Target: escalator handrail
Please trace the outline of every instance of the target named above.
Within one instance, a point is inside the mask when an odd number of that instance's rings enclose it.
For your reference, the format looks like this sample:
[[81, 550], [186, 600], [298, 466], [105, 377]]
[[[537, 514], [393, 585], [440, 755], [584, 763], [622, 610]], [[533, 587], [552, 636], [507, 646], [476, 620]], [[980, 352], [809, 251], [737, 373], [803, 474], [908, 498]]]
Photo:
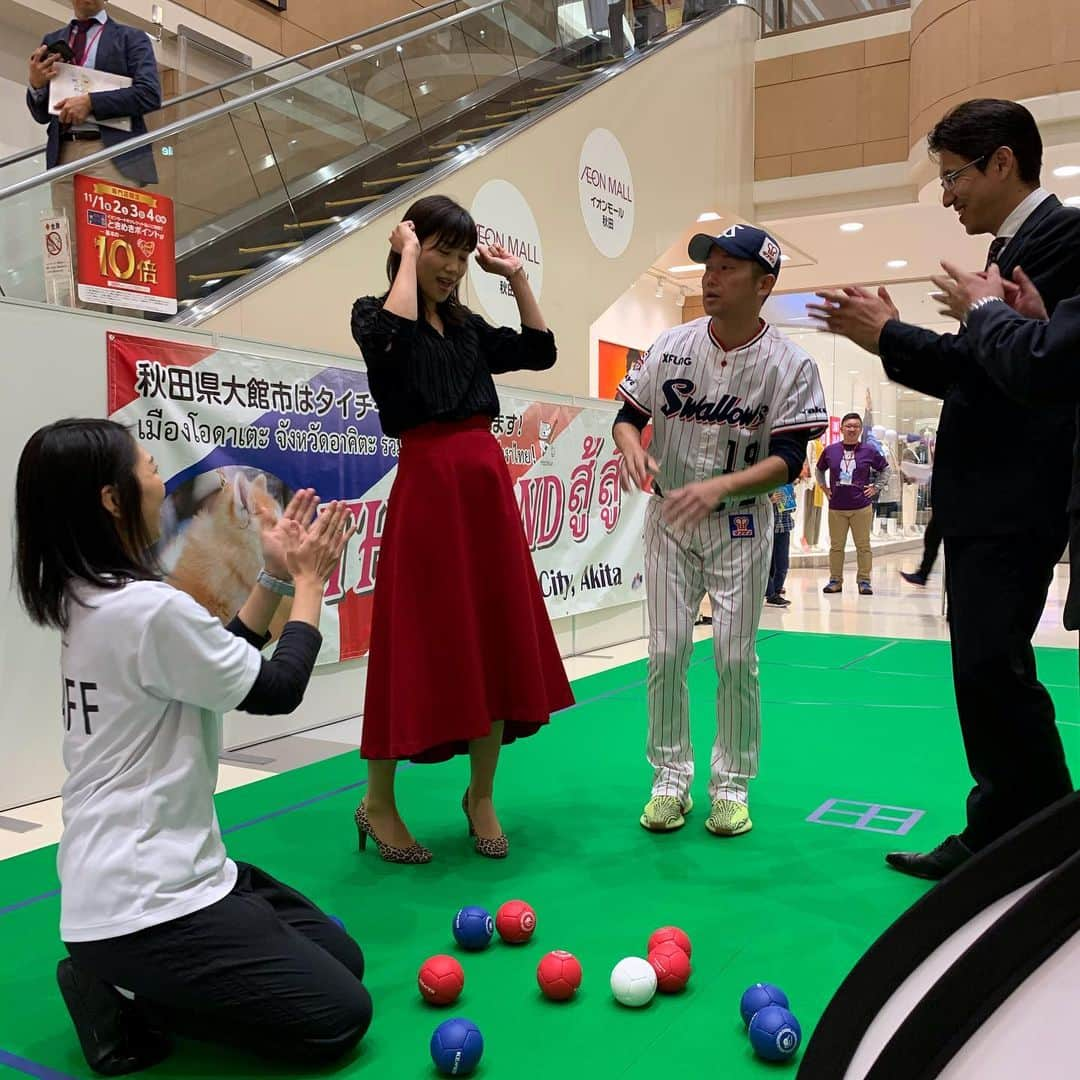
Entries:
[[[349, 45], [363, 38], [411, 21], [457, 3], [462, 0], [441, 0], [426, 7], [417, 9], [363, 30], [294, 55], [276, 60], [257, 68], [237, 74], [217, 83], [196, 89], [163, 102], [159, 111], [180, 105], [202, 96], [223, 90], [228, 87], [287, 65], [298, 63], [309, 57], [333, 48]], [[0, 160], [0, 170], [45, 152], [46, 144], [21, 151]], [[277, 90], [289, 81], [284, 80], [273, 87], [263, 89]], [[485, 8], [476, 8], [459, 14], [471, 14]], [[420, 29], [432, 30], [436, 24], [429, 24]], [[133, 148], [126, 140], [124, 144], [125, 151]], [[0, 199], [6, 196], [7, 188], [0, 192]], [[311, 75], [323, 69], [312, 69]], [[350, 60], [356, 57], [343, 58]]]
[[[348, 235], [362, 228], [386, 212], [384, 205], [374, 204], [349, 215], [336, 224], [307, 239], [300, 247], [286, 255], [262, 265], [223, 289], [182, 309], [167, 322], [172, 326], [195, 327], [280, 275], [316, 256]], [[406, 203], [441, 182], [482, 153], [488, 153], [518, 134], [591, 91], [593, 80], [588, 80], [519, 120], [512, 126], [485, 139], [483, 149], [470, 148], [456, 155], [453, 159], [435, 166], [421, 177], [404, 184], [392, 193], [396, 201]], [[689, 29], [736, 11], [751, 12], [763, 28], [764, 22], [760, 6], [765, 0], [731, 0], [726, 4], [702, 16], [689, 26], [685, 25], [664, 35], [652, 43], [648, 51], [635, 50], [605, 69], [599, 77], [608, 79], [638, 64], [658, 50], [664, 49], [678, 42]]]

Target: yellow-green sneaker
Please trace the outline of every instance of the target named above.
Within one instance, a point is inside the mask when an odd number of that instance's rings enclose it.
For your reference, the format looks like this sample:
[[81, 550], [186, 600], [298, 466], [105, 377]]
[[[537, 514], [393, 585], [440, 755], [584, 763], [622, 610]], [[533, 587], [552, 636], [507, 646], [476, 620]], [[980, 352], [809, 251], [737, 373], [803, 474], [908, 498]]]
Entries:
[[753, 828], [746, 804], [730, 799], [718, 799], [713, 802], [711, 812], [705, 823], [707, 830], [714, 835], [726, 837], [735, 836], [748, 832]]
[[688, 795], [682, 801], [678, 797], [667, 795], [652, 796], [646, 805], [640, 819], [640, 824], [647, 830], [659, 832], [675, 831], [685, 824], [685, 814], [690, 812], [693, 806], [692, 798]]

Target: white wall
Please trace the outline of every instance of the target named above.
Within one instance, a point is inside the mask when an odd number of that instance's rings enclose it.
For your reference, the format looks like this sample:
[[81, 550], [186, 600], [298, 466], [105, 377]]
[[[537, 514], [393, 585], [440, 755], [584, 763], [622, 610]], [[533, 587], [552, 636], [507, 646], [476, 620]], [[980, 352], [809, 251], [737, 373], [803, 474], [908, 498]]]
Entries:
[[[298, 351], [206, 333], [184, 332], [156, 324], [0, 299], [0, 338], [6, 345], [0, 397], [0, 507], [7, 522], [14, 522], [14, 481], [18, 458], [27, 439], [37, 428], [64, 416], [101, 416], [106, 410], [106, 336], [109, 329], [251, 353], [298, 358], [343, 367], [363, 368], [356, 358]], [[59, 635], [33, 626], [20, 608], [8, 574], [12, 563], [12, 528], [0, 529], [0, 571], [5, 581], [0, 630], [0, 810], [57, 795], [64, 776], [60, 754]], [[318, 668], [301, 709], [287, 717], [254, 717], [236, 713], [226, 717], [224, 740], [229, 749], [361, 713], [367, 660]], [[562, 655], [585, 652], [640, 637], [645, 631], [642, 602], [555, 621], [554, 627]]]
[[[28, 73], [27, 59], [40, 42], [39, 37], [4, 23], [2, 43], [0, 47], [0, 158], [45, 143], [45, 128], [34, 121], [30, 115], [25, 102]], [[3, 184], [10, 182], [5, 178], [0, 178]]]
[[599, 341], [606, 341], [642, 350], [647, 349], [661, 332], [682, 322], [682, 309], [677, 306], [673, 288], [667, 285], [663, 299], [656, 299], [656, 281], [649, 276], [639, 280], [610, 306], [591, 326], [589, 345], [589, 393], [595, 397], [598, 392], [598, 369]]

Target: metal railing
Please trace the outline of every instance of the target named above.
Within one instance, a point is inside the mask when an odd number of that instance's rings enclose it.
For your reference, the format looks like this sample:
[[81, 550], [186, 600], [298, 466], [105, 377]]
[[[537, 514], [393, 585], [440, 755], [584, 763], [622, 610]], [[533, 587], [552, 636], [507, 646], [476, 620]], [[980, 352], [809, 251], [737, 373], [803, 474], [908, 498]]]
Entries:
[[[163, 102], [159, 113], [226, 90], [234, 86], [268, 76], [273, 72], [298, 64], [324, 53], [349, 48], [362, 40], [392, 31], [407, 23], [423, 19], [430, 22], [432, 13], [453, 7], [455, 14], [469, 7], [463, 0], [442, 0], [436, 3], [404, 14], [346, 36], [293, 55], [276, 60], [260, 67], [244, 71], [212, 84], [189, 91]], [[3, 185], [2, 170], [45, 152], [46, 148], [44, 144], [0, 158], [0, 189]]]

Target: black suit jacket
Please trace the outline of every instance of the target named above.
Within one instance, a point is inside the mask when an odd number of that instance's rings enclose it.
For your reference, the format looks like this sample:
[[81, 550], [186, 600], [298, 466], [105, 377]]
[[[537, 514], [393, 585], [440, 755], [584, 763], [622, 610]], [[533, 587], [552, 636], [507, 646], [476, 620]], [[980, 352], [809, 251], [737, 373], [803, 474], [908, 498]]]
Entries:
[[[1076, 424], [1074, 407], [1061, 403], [1034, 407], [1010, 397], [977, 360], [977, 339], [968, 333], [941, 335], [894, 320], [885, 326], [880, 339], [880, 354], [889, 378], [913, 389], [943, 399], [934, 466], [934, 517], [944, 535], [999, 535], [1063, 527], [1068, 499]], [[1065, 207], [1052, 195], [1033, 212], [1004, 251], [998, 267], [1007, 278], [1018, 265], [1033, 279], [1052, 314], [1058, 303], [1080, 291], [1080, 210]]]
[[[1002, 390], [1016, 399], [1037, 407], [1053, 406], [1066, 401], [1075, 403], [1080, 425], [1080, 296], [1061, 303], [1049, 323], [1026, 319], [1002, 304], [989, 305], [973, 313], [967, 324], [980, 365]], [[1069, 503], [1071, 515], [1070, 544], [1071, 578], [1064, 623], [1069, 630], [1080, 628], [1080, 447], [1078, 443], [1074, 457], [1072, 487]]]
[[[103, 146], [110, 147], [147, 132], [144, 114], [160, 108], [162, 99], [158, 68], [149, 36], [143, 31], [117, 22], [110, 18], [104, 24], [98, 44], [95, 66], [96, 70], [132, 77], [130, 88], [91, 95], [93, 119], [102, 120], [131, 117], [131, 131], [127, 132], [115, 127], [100, 125]], [[157, 177], [152, 146], [146, 146], [114, 158], [113, 163], [122, 174], [142, 185], [157, 183]], [[35, 121], [48, 126], [46, 160], [46, 168], [54, 168], [59, 161], [60, 125], [58, 118], [49, 114], [47, 96], [42, 99], [28, 89], [27, 105]], [[45, 35], [42, 44], [69, 41], [71, 25]]]

